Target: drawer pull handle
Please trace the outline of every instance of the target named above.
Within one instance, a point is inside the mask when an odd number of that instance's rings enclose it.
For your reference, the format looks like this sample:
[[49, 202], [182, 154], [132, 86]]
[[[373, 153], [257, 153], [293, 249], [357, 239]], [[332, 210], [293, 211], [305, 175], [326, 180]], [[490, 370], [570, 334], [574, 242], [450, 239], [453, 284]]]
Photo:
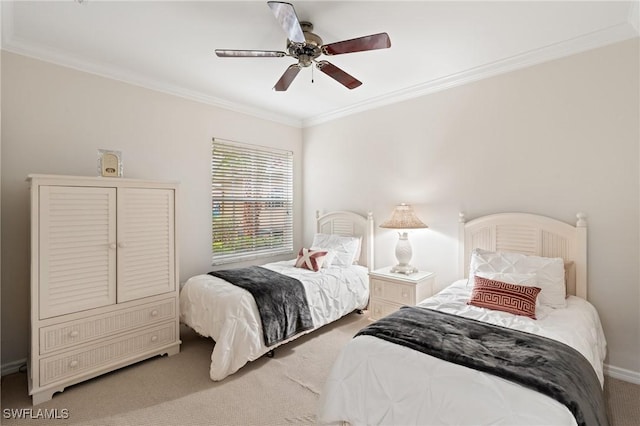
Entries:
[[111, 243], [110, 245], [109, 243], [109, 248], [112, 249], [116, 249], [117, 247], [115, 243]]
[[69, 333], [69, 337], [73, 338], [78, 337], [79, 333], [77, 330], [74, 330]]
[[151, 311], [150, 315], [153, 317], [156, 317], [158, 315], [158, 311], [154, 309], [155, 310]]
[[157, 335], [153, 335], [151, 338], [152, 343], [153, 342], [156, 342], [158, 340], [158, 336]]
[[78, 366], [79, 362], [76, 360], [74, 360], [70, 362], [69, 365], [70, 368], [76, 368]]

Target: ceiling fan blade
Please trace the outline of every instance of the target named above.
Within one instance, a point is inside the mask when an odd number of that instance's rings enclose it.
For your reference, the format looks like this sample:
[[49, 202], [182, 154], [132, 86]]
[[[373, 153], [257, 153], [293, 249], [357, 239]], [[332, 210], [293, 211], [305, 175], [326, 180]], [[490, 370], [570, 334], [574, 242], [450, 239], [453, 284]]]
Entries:
[[306, 40], [294, 8], [292, 4], [286, 2], [272, 1], [267, 1], [268, 5], [271, 9], [276, 18], [286, 33], [289, 40], [299, 43], [304, 43]]
[[327, 61], [323, 60], [317, 62], [316, 67], [322, 72], [326, 74], [349, 89], [353, 89], [358, 87], [363, 83], [358, 80], [352, 76], [336, 66]]
[[253, 50], [244, 50], [222, 49], [216, 49], [215, 52], [218, 57], [282, 57], [286, 56], [286, 53], [281, 51], [275, 51]]
[[387, 33], [376, 34], [352, 39], [323, 45], [321, 49], [323, 54], [328, 55], [334, 55], [380, 49], [389, 48], [391, 45], [390, 39]]
[[275, 91], [286, 91], [299, 72], [301, 68], [299, 64], [291, 64], [275, 85], [274, 88]]

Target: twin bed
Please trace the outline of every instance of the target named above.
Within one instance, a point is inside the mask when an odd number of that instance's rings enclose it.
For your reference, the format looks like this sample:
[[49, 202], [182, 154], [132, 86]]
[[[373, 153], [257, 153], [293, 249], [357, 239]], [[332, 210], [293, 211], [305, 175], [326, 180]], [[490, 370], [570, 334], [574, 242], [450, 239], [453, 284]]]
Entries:
[[[320, 399], [318, 422], [322, 424], [567, 424], [606, 424], [602, 396], [603, 375], [602, 368], [606, 344], [596, 310], [587, 301], [586, 220], [579, 214], [576, 226], [541, 216], [526, 214], [496, 214], [467, 221], [460, 217], [460, 275], [465, 277], [414, 307], [403, 309], [366, 327], [343, 348], [331, 371]], [[373, 219], [344, 211], [317, 217], [317, 230], [319, 234], [362, 237], [360, 251], [355, 264], [322, 268], [315, 272], [293, 266], [295, 261], [265, 265], [269, 269], [292, 276], [303, 282], [313, 320], [313, 327], [270, 346], [265, 344], [258, 308], [249, 292], [207, 275], [192, 277], [181, 292], [181, 319], [201, 335], [215, 339], [210, 375], [213, 380], [220, 380], [278, 346], [335, 320], [352, 311], [365, 308], [368, 300], [368, 270], [373, 264]], [[534, 288], [536, 295], [529, 302], [511, 299], [500, 307], [502, 295], [480, 293], [482, 279], [526, 289], [523, 298]], [[522, 337], [500, 334], [507, 329], [524, 330], [526, 336], [537, 335], [558, 346], [544, 349], [550, 357], [521, 353]], [[496, 358], [485, 360], [487, 340], [497, 340], [503, 345]], [[422, 334], [425, 341], [435, 341], [443, 353], [434, 353], [430, 343], [411, 340]], [[562, 378], [549, 380], [534, 366], [543, 369], [554, 368], [550, 375]], [[470, 355], [458, 354], [459, 346], [470, 346], [476, 351]], [[524, 371], [524, 378], [512, 379], [513, 370]], [[579, 364], [581, 369], [573, 375], [563, 373]], [[486, 323], [499, 326], [488, 331], [482, 328]], [[458, 361], [464, 357], [473, 359], [471, 365]], [[476, 333], [481, 340], [463, 340]], [[468, 304], [471, 298], [482, 303]], [[460, 325], [454, 321], [469, 321]]]
[[[545, 217], [527, 214], [496, 214], [465, 222], [464, 217], [460, 218], [460, 275], [466, 277], [455, 282], [436, 295], [421, 302], [415, 310], [434, 312], [407, 334], [428, 330], [428, 351], [391, 343], [407, 331], [396, 327], [395, 313], [366, 328], [343, 349], [332, 369], [321, 397], [318, 419], [320, 424], [336, 424], [503, 425], [573, 425], [577, 424], [602, 425], [607, 423], [602, 396], [603, 375], [602, 368], [606, 344], [597, 312], [587, 301], [587, 281], [586, 220], [579, 214], [576, 227]], [[498, 310], [467, 304], [474, 295], [474, 276], [487, 276], [505, 281], [534, 279], [534, 285], [542, 289], [534, 305], [528, 307], [537, 319]], [[520, 335], [504, 337], [501, 333], [506, 329], [522, 330], [526, 336], [537, 335], [565, 344], [541, 354], [532, 355], [522, 349], [530, 343]], [[448, 314], [473, 320], [447, 328]], [[485, 322], [499, 326], [488, 330], [472, 331]], [[560, 385], [553, 380], [559, 376], [570, 394], [563, 393]], [[564, 374], [578, 364], [583, 368], [574, 375]], [[511, 377], [518, 372], [525, 373], [519, 384]], [[550, 377], [534, 367], [552, 368]], [[466, 340], [461, 337], [468, 329], [475, 339]], [[540, 392], [541, 388], [561, 399], [564, 403]], [[444, 334], [430, 333], [444, 324]], [[496, 375], [495, 370], [506, 370], [507, 375]], [[487, 361], [486, 353], [498, 355]], [[474, 369], [468, 365], [464, 357], [469, 357]], [[506, 301], [505, 310], [515, 308]], [[520, 303], [515, 309], [527, 308]], [[490, 304], [501, 302], [490, 298]], [[495, 340], [498, 347], [489, 346]], [[367, 333], [367, 328], [378, 329]]]
[[[323, 267], [316, 271], [294, 266], [296, 261], [284, 261], [262, 265], [267, 269], [299, 280], [304, 287], [313, 327], [269, 345], [265, 343], [265, 331], [262, 325], [260, 313], [253, 296], [247, 291], [209, 274], [195, 276], [189, 279], [182, 288], [180, 298], [180, 320], [202, 336], [210, 337], [216, 342], [211, 357], [210, 374], [211, 380], [218, 381], [235, 372], [247, 363], [273, 351], [277, 347], [338, 319], [352, 311], [365, 309], [369, 298], [368, 271], [373, 262], [373, 216], [364, 217], [351, 212], [340, 211], [316, 216], [316, 236], [327, 236], [322, 240], [314, 238], [322, 247], [311, 245], [309, 249], [326, 249], [344, 255], [353, 250], [354, 258], [341, 264], [337, 256], [329, 267]], [[344, 246], [350, 241], [357, 241], [356, 246]]]

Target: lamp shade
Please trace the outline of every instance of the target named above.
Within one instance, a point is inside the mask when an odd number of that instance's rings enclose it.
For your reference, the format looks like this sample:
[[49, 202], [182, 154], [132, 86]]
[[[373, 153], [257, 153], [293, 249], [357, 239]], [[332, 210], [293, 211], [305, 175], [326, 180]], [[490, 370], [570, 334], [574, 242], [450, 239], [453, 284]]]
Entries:
[[409, 229], [428, 228], [428, 226], [419, 219], [410, 205], [402, 203], [395, 207], [395, 208], [390, 219], [379, 225], [381, 228], [398, 229]]

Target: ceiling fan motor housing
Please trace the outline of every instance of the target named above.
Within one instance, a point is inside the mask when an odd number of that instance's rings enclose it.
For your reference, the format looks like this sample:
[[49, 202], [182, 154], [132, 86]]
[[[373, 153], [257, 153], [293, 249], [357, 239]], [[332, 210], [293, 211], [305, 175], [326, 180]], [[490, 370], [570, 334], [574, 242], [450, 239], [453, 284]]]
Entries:
[[297, 43], [287, 39], [287, 50], [291, 56], [299, 60], [299, 65], [305, 67], [310, 66], [314, 60], [322, 54], [321, 47], [323, 43], [321, 38], [312, 32], [313, 26], [310, 22], [304, 21], [299, 22], [306, 40], [304, 43]]

